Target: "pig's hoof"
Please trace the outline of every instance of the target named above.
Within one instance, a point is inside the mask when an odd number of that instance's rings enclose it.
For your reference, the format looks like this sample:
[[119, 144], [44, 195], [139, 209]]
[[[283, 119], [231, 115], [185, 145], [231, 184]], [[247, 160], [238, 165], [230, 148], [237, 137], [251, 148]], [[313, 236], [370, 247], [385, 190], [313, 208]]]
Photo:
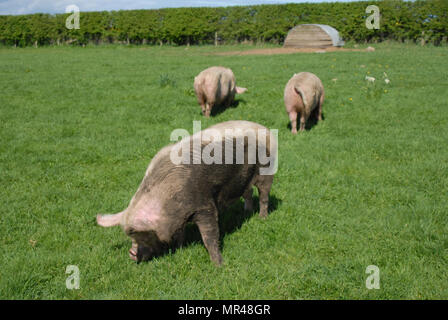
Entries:
[[223, 261], [222, 256], [216, 256], [212, 258], [212, 261], [216, 267], [221, 267], [223, 265]]
[[223, 263], [222, 259], [219, 261], [215, 261], [214, 264], [217, 268], [219, 268], [223, 267]]
[[291, 134], [295, 134], [293, 135], [297, 134], [297, 130], [292, 129], [294, 130], [290, 131], [293, 133]]
[[268, 214], [266, 213], [260, 213], [260, 218], [264, 220], [268, 217]]
[[253, 212], [253, 204], [249, 202], [246, 202], [245, 200], [244, 206], [244, 210], [248, 212]]

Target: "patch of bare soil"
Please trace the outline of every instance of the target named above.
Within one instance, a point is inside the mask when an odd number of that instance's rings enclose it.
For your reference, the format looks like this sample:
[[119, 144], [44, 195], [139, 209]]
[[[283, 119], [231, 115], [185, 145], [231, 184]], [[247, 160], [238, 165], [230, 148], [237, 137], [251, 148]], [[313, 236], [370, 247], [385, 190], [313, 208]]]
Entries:
[[267, 55], [282, 54], [305, 53], [315, 53], [336, 52], [359, 51], [367, 51], [360, 49], [351, 49], [335, 47], [329, 47], [327, 48], [277, 48], [257, 49], [253, 49], [241, 51], [231, 51], [225, 52], [211, 53], [211, 54], [228, 56], [226, 55]]

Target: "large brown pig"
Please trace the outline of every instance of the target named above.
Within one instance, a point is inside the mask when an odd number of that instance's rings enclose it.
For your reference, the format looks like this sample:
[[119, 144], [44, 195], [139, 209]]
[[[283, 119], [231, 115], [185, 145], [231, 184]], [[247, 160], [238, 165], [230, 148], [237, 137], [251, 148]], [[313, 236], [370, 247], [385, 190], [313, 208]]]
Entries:
[[219, 66], [215, 66], [204, 70], [194, 79], [194, 87], [198, 102], [201, 107], [203, 115], [209, 117], [214, 106], [220, 106], [229, 107], [234, 101], [235, 94], [239, 94], [243, 93], [248, 89], [236, 86], [235, 77], [231, 69]]
[[284, 91], [284, 99], [286, 111], [289, 115], [293, 134], [297, 134], [297, 117], [300, 113], [300, 131], [305, 130], [305, 124], [312, 112], [316, 109], [317, 119], [318, 121], [322, 120], [322, 107], [324, 100], [324, 89], [321, 80], [314, 74], [307, 72], [303, 72], [296, 74], [288, 81]]
[[260, 208], [260, 217], [266, 217], [268, 213], [268, 198], [276, 168], [277, 142], [271, 131], [256, 123], [245, 121], [230, 121], [218, 124], [196, 133], [162, 149], [154, 156], [137, 191], [124, 211], [111, 215], [97, 215], [97, 223], [104, 227], [120, 225], [124, 231], [132, 240], [132, 246], [129, 251], [130, 257], [138, 262], [150, 259], [164, 252], [167, 248], [180, 245], [183, 241], [184, 231], [187, 222], [191, 221], [197, 224], [203, 240], [212, 261], [218, 265], [223, 262], [219, 248], [218, 210], [242, 196], [245, 201], [245, 210], [252, 210], [252, 185], [256, 186], [259, 192]]

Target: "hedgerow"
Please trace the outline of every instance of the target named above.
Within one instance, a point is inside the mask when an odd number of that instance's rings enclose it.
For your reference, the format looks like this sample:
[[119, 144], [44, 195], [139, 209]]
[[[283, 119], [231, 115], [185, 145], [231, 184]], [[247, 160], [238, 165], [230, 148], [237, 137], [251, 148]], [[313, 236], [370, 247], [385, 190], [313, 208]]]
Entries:
[[[176, 8], [153, 10], [144, 10], [85, 12], [80, 12], [80, 29], [67, 29], [64, 24], [69, 14], [54, 14], [8, 15], [0, 16], [0, 44], [18, 46], [64, 44], [68, 43], [82, 45], [90, 43], [163, 44], [180, 45], [222, 43], [235, 43], [245, 41], [279, 43], [283, 42], [289, 30], [296, 25], [304, 23], [318, 23], [330, 25], [337, 29], [345, 40], [359, 42], [378, 42], [386, 40], [408, 41], [438, 44], [447, 43], [448, 25], [448, 0], [414, 1], [402, 1], [389, 0], [385, 1], [340, 3], [313, 3], [274, 5], [262, 5], [212, 8]], [[370, 14], [365, 12], [368, 4], [375, 4], [380, 8], [381, 17], [379, 29], [368, 29], [365, 24], [366, 19]]]

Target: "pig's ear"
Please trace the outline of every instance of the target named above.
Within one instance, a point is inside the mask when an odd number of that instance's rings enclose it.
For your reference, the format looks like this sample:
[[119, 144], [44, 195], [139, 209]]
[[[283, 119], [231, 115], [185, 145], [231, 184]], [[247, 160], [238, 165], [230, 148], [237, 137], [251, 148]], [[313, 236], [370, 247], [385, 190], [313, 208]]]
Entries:
[[247, 91], [247, 88], [240, 87], [236, 86], [236, 92], [237, 94], [241, 94]]
[[116, 226], [120, 224], [122, 216], [123, 216], [124, 212], [125, 211], [116, 214], [98, 215], [97, 216], [97, 222], [100, 226], [107, 227]]

